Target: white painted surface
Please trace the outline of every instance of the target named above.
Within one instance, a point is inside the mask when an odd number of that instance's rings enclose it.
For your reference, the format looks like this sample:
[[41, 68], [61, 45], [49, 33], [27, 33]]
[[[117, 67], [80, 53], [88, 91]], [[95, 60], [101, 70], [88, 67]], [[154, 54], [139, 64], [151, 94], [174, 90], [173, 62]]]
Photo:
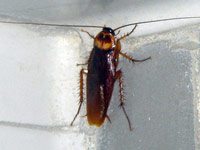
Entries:
[[[1, 59], [0, 68], [1, 72], [0, 87], [0, 95], [1, 103], [0, 107], [1, 129], [1, 140], [0, 149], [43, 149], [63, 149], [64, 147], [69, 146], [70, 141], [81, 141], [74, 144], [71, 143], [73, 149], [77, 149], [77, 147], [83, 146], [83, 135], [77, 133], [77, 131], [72, 129], [68, 130], [69, 122], [72, 120], [74, 107], [77, 103], [78, 96], [76, 94], [78, 85], [76, 84], [78, 79], [78, 68], [76, 67], [81, 41], [79, 34], [74, 30], [69, 31], [58, 28], [43, 28], [31, 26], [21, 26], [1, 24], [0, 38], [2, 42], [0, 45], [0, 55]], [[65, 140], [67, 139], [72, 139], [69, 141]], [[59, 133], [54, 134], [54, 131]]]

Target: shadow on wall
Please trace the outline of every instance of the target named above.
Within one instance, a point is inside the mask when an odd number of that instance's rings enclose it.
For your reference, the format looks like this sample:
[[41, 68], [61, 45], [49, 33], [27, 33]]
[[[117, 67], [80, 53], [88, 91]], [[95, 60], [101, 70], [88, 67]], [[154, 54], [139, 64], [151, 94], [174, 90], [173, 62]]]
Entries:
[[129, 54], [137, 58], [143, 58], [151, 56], [151, 60], [141, 63], [132, 64], [127, 61], [121, 61], [124, 75], [126, 98], [126, 108], [134, 128], [134, 129], [131, 133], [128, 129], [128, 124], [122, 110], [118, 109], [119, 100], [119, 96], [117, 85], [115, 88], [110, 109], [115, 111], [109, 113], [112, 123], [112, 124], [106, 123], [106, 129], [101, 130], [98, 142], [98, 150], [108, 149], [113, 150], [119, 150], [123, 149], [126, 150], [130, 149], [141, 150], [167, 150], [172, 149], [193, 150], [194, 148], [193, 101], [192, 86], [190, 78], [191, 78], [191, 73], [190, 69], [191, 65], [191, 55], [189, 51], [180, 51], [174, 52], [169, 47], [168, 41], [160, 41], [158, 42], [142, 46], [140, 50]]

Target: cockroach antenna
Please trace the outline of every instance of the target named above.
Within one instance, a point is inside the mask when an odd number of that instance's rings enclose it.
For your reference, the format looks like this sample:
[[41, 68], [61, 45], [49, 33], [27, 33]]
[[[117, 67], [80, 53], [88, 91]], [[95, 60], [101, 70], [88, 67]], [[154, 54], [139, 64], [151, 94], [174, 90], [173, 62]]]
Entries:
[[156, 20], [144, 21], [132, 23], [124, 25], [121, 26], [114, 29], [114, 31], [115, 31], [122, 28], [129, 26], [143, 24], [151, 23], [156, 22], [170, 21], [175, 20], [179, 20], [194, 19], [200, 19], [200, 16], [196, 16], [194, 17], [179, 17], [175, 18], [161, 19]]
[[4, 21], [0, 20], [0, 23], [10, 24], [14, 24], [29, 25], [35, 25], [44, 26], [48, 26], [63, 27], [75, 27], [80, 28], [78, 27], [83, 28], [103, 28], [104, 26], [87, 25], [78, 25], [64, 24], [58, 24], [44, 23], [30, 22], [24, 22], [10, 21]]
[[[78, 25], [74, 24], [76, 25], [68, 24], [56, 24], [46, 23], [30, 22], [22, 22], [12, 21], [8, 21], [0, 20], [0, 23], [17, 24], [27, 25], [31, 25], [48, 26], [65, 27], [69, 27], [86, 28], [103, 28], [106, 26], [90, 25]], [[192, 17], [182, 17], [172, 18], [162, 19], [154, 20], [144, 21], [132, 23], [120, 26], [114, 29], [115, 32], [117, 30], [125, 27], [134, 25], [151, 23], [156, 22], [160, 22], [174, 20], [178, 20], [195, 19], [200, 19], [200, 16], [196, 16]]]

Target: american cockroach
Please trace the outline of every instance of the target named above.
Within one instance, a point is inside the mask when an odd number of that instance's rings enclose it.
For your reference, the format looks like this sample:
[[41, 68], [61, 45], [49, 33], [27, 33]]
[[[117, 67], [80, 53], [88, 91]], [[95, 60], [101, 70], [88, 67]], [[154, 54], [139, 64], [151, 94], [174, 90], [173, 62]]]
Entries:
[[111, 99], [115, 81], [118, 80], [119, 82], [119, 92], [120, 96], [119, 97], [120, 103], [119, 105], [122, 109], [128, 121], [129, 127], [131, 131], [132, 129], [131, 123], [124, 106], [123, 80], [122, 77], [123, 74], [121, 70], [117, 70], [119, 59], [119, 55], [120, 55], [129, 60], [133, 62], [141, 62], [150, 59], [150, 57], [140, 60], [135, 59], [125, 53], [121, 52], [121, 46], [120, 41], [131, 34], [136, 29], [137, 23], [132, 30], [132, 31], [121, 37], [117, 38], [115, 31], [116, 30], [108, 27], [103, 27], [102, 31], [95, 36], [95, 37], [86, 31], [85, 31], [94, 41], [94, 46], [90, 55], [89, 59], [87, 63], [88, 65], [87, 70], [81, 68], [80, 75], [80, 103], [78, 111], [71, 124], [72, 126], [74, 121], [79, 113], [83, 102], [83, 74], [87, 75], [86, 87], [87, 107], [87, 112], [86, 117], [87, 115], [88, 123], [91, 125], [101, 126], [106, 118], [111, 122], [107, 112]]
[[[129, 128], [132, 131], [132, 126], [124, 106], [125, 100], [124, 102], [123, 81], [123, 75], [122, 71], [117, 69], [118, 64], [120, 55], [125, 58], [133, 62], [142, 62], [147, 60], [151, 58], [151, 57], [146, 58], [141, 60], [138, 60], [126, 54], [121, 51], [121, 46], [120, 41], [126, 37], [133, 33], [137, 26], [137, 25], [142, 24], [156, 22], [172, 20], [185, 19], [191, 19], [200, 18], [200, 17], [182, 17], [178, 18], [173, 18], [156, 20], [133, 23], [127, 24], [114, 29], [109, 27], [86, 25], [66, 25], [48, 24], [36, 23], [20, 22], [4, 21], [0, 21], [0, 23], [24, 24], [43, 25], [50, 26], [73, 27], [80, 27], [102, 28], [102, 30], [95, 36], [84, 30], [82, 31], [87, 33], [94, 41], [93, 48], [91, 53], [87, 62], [87, 69], [81, 69], [80, 74], [80, 94], [79, 92], [80, 97], [79, 102], [80, 102], [78, 110], [72, 122], [71, 123], [71, 127], [80, 112], [84, 99], [84, 90], [83, 92], [84, 84], [84, 75], [87, 75], [86, 82], [86, 94], [87, 112], [86, 116], [90, 125], [101, 126], [107, 118], [110, 123], [111, 121], [107, 113], [112, 95], [114, 84], [118, 79], [119, 93], [119, 98], [120, 102], [119, 105], [122, 109], [128, 122]], [[115, 33], [118, 30], [128, 26], [134, 26], [132, 30], [128, 33], [118, 38], [117, 36], [119, 32]]]

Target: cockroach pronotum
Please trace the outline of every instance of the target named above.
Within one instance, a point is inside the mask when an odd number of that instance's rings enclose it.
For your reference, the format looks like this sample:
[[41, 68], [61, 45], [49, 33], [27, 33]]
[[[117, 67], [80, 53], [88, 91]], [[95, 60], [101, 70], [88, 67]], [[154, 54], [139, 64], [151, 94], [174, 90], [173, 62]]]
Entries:
[[[129, 118], [124, 106], [125, 100], [124, 102], [123, 84], [122, 75], [123, 75], [121, 70], [116, 70], [119, 62], [119, 55], [133, 62], [142, 62], [152, 58], [150, 57], [144, 59], [138, 60], [126, 54], [121, 51], [121, 46], [120, 41], [131, 34], [136, 29], [137, 25], [142, 24], [156, 22], [172, 20], [185, 19], [191, 19], [200, 18], [200, 17], [181, 17], [179, 18], [173, 18], [156, 20], [139, 22], [127, 24], [113, 29], [109, 27], [98, 26], [86, 25], [64, 25], [50, 24], [34, 23], [20, 22], [0, 21], [0, 23], [26, 24], [41, 25], [53, 26], [74, 27], [80, 27], [87, 28], [85, 27], [98, 28], [102, 28], [102, 30], [95, 36], [84, 30], [82, 31], [87, 33], [94, 41], [93, 48], [87, 62], [87, 69], [81, 69], [80, 74], [80, 89], [79, 93], [80, 97], [78, 110], [73, 120], [70, 125], [72, 126], [75, 120], [80, 112], [84, 99], [84, 94], [83, 90], [84, 86], [84, 75], [87, 75], [86, 84], [87, 114], [86, 114], [89, 125], [101, 126], [107, 118], [110, 123], [111, 121], [107, 113], [112, 95], [113, 90], [115, 81], [118, 80], [119, 90], [119, 97], [120, 103], [119, 105], [122, 109], [128, 122], [129, 128], [131, 130], [133, 129]], [[128, 33], [118, 38], [119, 29], [123, 28], [129, 26], [134, 26], [132, 30]], [[117, 35], [115, 32], [118, 30]]]

